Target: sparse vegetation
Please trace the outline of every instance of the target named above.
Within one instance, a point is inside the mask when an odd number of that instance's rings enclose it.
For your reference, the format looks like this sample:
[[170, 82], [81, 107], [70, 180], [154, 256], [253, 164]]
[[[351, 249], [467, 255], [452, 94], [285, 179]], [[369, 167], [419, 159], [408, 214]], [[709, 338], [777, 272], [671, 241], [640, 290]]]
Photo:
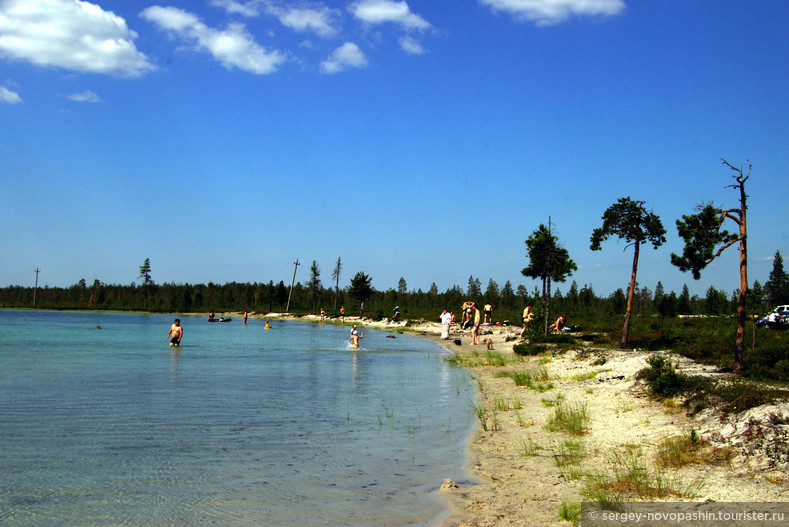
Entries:
[[555, 403], [553, 414], [545, 426], [546, 429], [553, 432], [562, 431], [572, 435], [582, 435], [588, 432], [589, 424], [589, 418], [587, 408], [585, 403], [577, 403], [571, 404], [560, 402]]
[[559, 518], [568, 522], [574, 526], [578, 525], [582, 511], [582, 507], [581, 503], [575, 502], [570, 502], [564, 501], [561, 505], [558, 511]]
[[608, 458], [608, 473], [589, 477], [585, 482], [584, 495], [602, 506], [610, 506], [629, 499], [694, 498], [702, 487], [699, 481], [688, 483], [678, 476], [669, 474], [659, 466], [652, 467], [646, 463], [639, 449], [627, 449], [623, 452], [615, 451]]
[[686, 434], [679, 436], [668, 437], [662, 441], [658, 449], [656, 460], [659, 466], [666, 468], [678, 468], [691, 464], [705, 464], [714, 465], [729, 464], [736, 454], [734, 450], [728, 447], [715, 447], [709, 440], [700, 438], [694, 429]]
[[587, 453], [585, 445], [581, 442], [576, 440], [564, 440], [556, 448], [554, 454], [554, 461], [557, 467], [563, 469], [571, 465], [579, 465], [582, 460], [586, 457]]
[[653, 396], [659, 399], [681, 396], [684, 400], [684, 405], [689, 413], [693, 414], [708, 408], [718, 411], [722, 417], [781, 399], [789, 399], [789, 390], [773, 388], [749, 380], [738, 378], [724, 380], [701, 376], [690, 376], [677, 371], [678, 365], [672, 364], [667, 357], [660, 355], [652, 355], [647, 360], [649, 367], [641, 370], [636, 377], [645, 381], [649, 391]]

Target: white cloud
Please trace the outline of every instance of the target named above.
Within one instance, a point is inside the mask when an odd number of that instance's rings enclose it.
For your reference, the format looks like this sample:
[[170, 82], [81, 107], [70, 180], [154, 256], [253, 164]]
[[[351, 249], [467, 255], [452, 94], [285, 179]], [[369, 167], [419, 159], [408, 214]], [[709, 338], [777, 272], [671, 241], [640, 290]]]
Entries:
[[211, 0], [209, 4], [225, 9], [228, 13], [240, 15], [251, 18], [259, 16], [260, 12], [259, 7], [264, 3], [259, 0], [253, 0], [246, 2], [239, 2], [235, 0]]
[[0, 103], [15, 104], [20, 104], [23, 102], [21, 98], [17, 93], [12, 91], [5, 87], [0, 86]]
[[95, 103], [99, 102], [99, 98], [97, 94], [89, 90], [80, 93], [76, 93], [68, 95], [64, 95], [65, 98], [76, 102], [86, 102]]
[[409, 30], [425, 30], [430, 28], [431, 24], [418, 15], [412, 13], [406, 1], [399, 2], [390, 0], [358, 0], [350, 5], [348, 9], [355, 17], [368, 24], [380, 24], [389, 22], [399, 24]]
[[481, 4], [489, 6], [494, 10], [509, 13], [519, 20], [534, 22], [538, 25], [545, 26], [557, 24], [564, 21], [573, 16], [615, 15], [621, 13], [625, 7], [624, 0], [478, 0]]
[[185, 11], [171, 7], [152, 6], [142, 11], [141, 16], [173, 34], [185, 42], [193, 44], [196, 50], [208, 52], [228, 69], [234, 67], [256, 74], [266, 74], [274, 72], [277, 67], [286, 61], [286, 56], [278, 51], [269, 51], [258, 45], [242, 24], [230, 24], [223, 30], [211, 28], [202, 23], [197, 16]]
[[364, 54], [355, 43], [347, 42], [333, 51], [327, 59], [321, 63], [321, 70], [325, 73], [336, 73], [342, 71], [348, 67], [362, 68], [367, 65], [367, 60]]
[[403, 50], [410, 54], [424, 54], [425, 50], [421, 44], [421, 43], [410, 37], [407, 36], [400, 39], [400, 45]]
[[327, 38], [338, 34], [337, 11], [322, 5], [305, 5], [298, 7], [290, 5], [286, 7], [279, 7], [272, 4], [267, 5], [267, 12], [277, 17], [282, 24], [298, 32], [313, 32], [322, 37]]
[[338, 32], [339, 10], [330, 8], [321, 3], [302, 1], [301, 2], [264, 0], [249, 0], [245, 2], [240, 2], [236, 0], [211, 0], [210, 4], [224, 9], [231, 14], [236, 14], [250, 18], [260, 16], [262, 12], [277, 18], [281, 24], [298, 32], [312, 32], [324, 38], [335, 36]]
[[0, 56], [29, 62], [40, 66], [57, 67], [75, 71], [135, 77], [155, 69], [146, 56], [137, 50], [134, 43], [138, 34], [128, 28], [124, 19], [92, 3], [76, 0], [5, 0], [0, 3]]

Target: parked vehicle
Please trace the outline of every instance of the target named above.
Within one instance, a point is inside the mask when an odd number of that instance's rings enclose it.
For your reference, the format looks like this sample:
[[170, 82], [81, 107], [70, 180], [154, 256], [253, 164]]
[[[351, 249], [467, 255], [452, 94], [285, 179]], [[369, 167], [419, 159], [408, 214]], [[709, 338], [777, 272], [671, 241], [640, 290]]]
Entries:
[[759, 319], [756, 323], [756, 327], [763, 327], [765, 326], [772, 329], [789, 329], [789, 305], [782, 305], [776, 307], [772, 312]]

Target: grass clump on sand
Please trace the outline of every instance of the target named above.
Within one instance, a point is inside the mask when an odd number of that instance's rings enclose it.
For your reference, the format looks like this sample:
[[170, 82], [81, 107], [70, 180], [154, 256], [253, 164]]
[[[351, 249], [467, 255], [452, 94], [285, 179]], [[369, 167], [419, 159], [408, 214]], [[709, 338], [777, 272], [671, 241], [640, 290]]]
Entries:
[[511, 362], [524, 362], [520, 356], [513, 359], [509, 359], [502, 353], [490, 350], [487, 350], [483, 356], [476, 350], [469, 354], [463, 354], [457, 353], [445, 356], [443, 360], [452, 365], [471, 368], [483, 366], [489, 366], [500, 367], [505, 366]]
[[659, 446], [657, 457], [658, 465], [665, 468], [677, 468], [692, 464], [728, 465], [736, 454], [734, 450], [727, 447], [718, 447], [711, 445], [709, 440], [700, 438], [694, 429], [688, 433], [680, 436], [669, 437], [663, 440]]
[[569, 480], [576, 480], [580, 478], [582, 474], [580, 467], [581, 462], [586, 458], [587, 454], [586, 446], [582, 442], [574, 440], [564, 440], [554, 450], [553, 455], [554, 463], [560, 470], [562, 476]]
[[555, 387], [550, 383], [544, 383], [550, 379], [550, 377], [545, 367], [541, 367], [536, 370], [527, 372], [519, 371], [500, 372], [495, 376], [500, 377], [510, 377], [517, 386], [525, 386], [531, 389], [541, 392], [547, 391]]
[[638, 449], [628, 449], [623, 452], [614, 452], [608, 459], [609, 469], [608, 473], [589, 477], [585, 482], [584, 495], [604, 507], [610, 507], [625, 500], [642, 499], [690, 498], [696, 497], [702, 486], [700, 482], [685, 483], [679, 476], [669, 474], [659, 466], [651, 467], [646, 464]]
[[559, 518], [568, 522], [575, 526], [579, 524], [582, 511], [582, 507], [581, 503], [575, 502], [568, 502], [564, 501], [559, 508], [558, 513]]
[[484, 431], [498, 431], [499, 427], [496, 412], [490, 412], [483, 406], [479, 406], [472, 402], [471, 403], [472, 411], [477, 417]]
[[554, 412], [544, 427], [549, 431], [553, 432], [562, 431], [572, 435], [583, 435], [588, 432], [589, 424], [589, 418], [586, 404], [582, 403], [569, 404], [562, 401], [557, 401], [554, 406]]

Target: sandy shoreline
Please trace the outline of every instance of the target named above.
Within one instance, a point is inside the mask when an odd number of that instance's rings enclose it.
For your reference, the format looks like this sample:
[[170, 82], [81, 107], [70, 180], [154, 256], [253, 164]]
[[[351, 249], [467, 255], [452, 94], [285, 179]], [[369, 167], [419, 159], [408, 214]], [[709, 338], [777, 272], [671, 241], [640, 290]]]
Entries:
[[[472, 346], [469, 334], [454, 327], [449, 341], [440, 339], [440, 323], [394, 324], [365, 320], [345, 322], [391, 331], [402, 330], [443, 343], [470, 370], [477, 386], [478, 407], [486, 410], [485, 431], [481, 419], [468, 444], [471, 477], [475, 484], [444, 485], [441, 491], [451, 505], [451, 513], [440, 524], [447, 527], [570, 525], [557, 514], [563, 502], [584, 502], [584, 485], [590, 475], [611, 472], [611, 459], [630, 452], [648, 467], [656, 467], [655, 459], [659, 444], [668, 437], [686, 436], [693, 430], [711, 445], [734, 453], [729, 464], [693, 464], [667, 471], [678, 488], [689, 489], [685, 497], [672, 496], [664, 501], [765, 502], [789, 502], [789, 462], [770, 465], [768, 457], [745, 438], [751, 417], [767, 422], [771, 414], [789, 417], [789, 403], [756, 408], [722, 421], [718, 416], [703, 412], [692, 418], [685, 415], [684, 408], [667, 406], [645, 396], [643, 385], [634, 378], [651, 352], [588, 349], [579, 341], [579, 349], [555, 356], [521, 357], [511, 351], [515, 340], [506, 343], [507, 337], [517, 337], [520, 327], [481, 326], [481, 339], [491, 338], [494, 354], [503, 357], [505, 365], [488, 365], [485, 345]], [[558, 399], [568, 405], [585, 404], [589, 417], [589, 432], [577, 438], [545, 428]], [[501, 372], [538, 372], [543, 380], [536, 389], [517, 385]], [[582, 460], [571, 466], [558, 466], [567, 444], [583, 449]], [[686, 373], [713, 375], [712, 369], [674, 356]], [[773, 430], [786, 435], [789, 425], [779, 425]], [[311, 315], [300, 320], [316, 321]], [[274, 313], [261, 318], [278, 318]]]

